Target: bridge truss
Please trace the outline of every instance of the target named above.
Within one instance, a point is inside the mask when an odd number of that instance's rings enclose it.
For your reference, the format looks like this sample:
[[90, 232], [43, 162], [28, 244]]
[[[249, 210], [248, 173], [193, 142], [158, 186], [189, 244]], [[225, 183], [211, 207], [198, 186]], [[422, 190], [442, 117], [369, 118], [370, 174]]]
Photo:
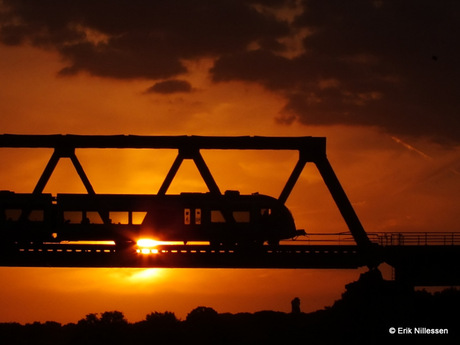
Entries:
[[[110, 136], [90, 135], [20, 135], [2, 134], [0, 138], [0, 147], [11, 148], [52, 148], [53, 152], [32, 193], [40, 196], [61, 158], [69, 158], [89, 195], [97, 195], [76, 154], [76, 149], [177, 149], [177, 155], [159, 189], [156, 195], [165, 195], [184, 160], [192, 160], [212, 195], [223, 195], [201, 153], [204, 150], [286, 150], [298, 152], [298, 159], [278, 198], [281, 203], [285, 203], [307, 163], [315, 164], [332, 196], [356, 243], [346, 248], [309, 248], [302, 246], [296, 248], [279, 246], [274, 250], [265, 246], [252, 253], [235, 248], [228, 250], [215, 250], [208, 247], [198, 247], [184, 246], [180, 248], [167, 247], [159, 249], [161, 260], [156, 256], [140, 261], [128, 252], [105, 246], [100, 247], [90, 246], [77, 248], [69, 245], [45, 244], [30, 246], [19, 246], [0, 262], [6, 265], [24, 265], [117, 266], [204, 267], [320, 267], [357, 267], [365, 265], [364, 254], [372, 244], [368, 237], [334, 171], [326, 155], [326, 139], [322, 137], [255, 137], [153, 136], [115, 135]], [[324, 253], [335, 253], [330, 260], [324, 260]], [[108, 216], [101, 215], [104, 222], [108, 222]]]
[[[218, 248], [204, 244], [156, 246], [147, 256], [134, 247], [122, 248], [108, 244], [64, 243], [60, 242], [44, 243], [19, 243], [4, 249], [0, 236], [0, 266], [89, 267], [172, 267], [195, 268], [356, 268], [364, 266], [373, 267], [384, 261], [396, 268], [396, 277], [411, 284], [438, 285], [460, 284], [460, 270], [448, 265], [459, 261], [460, 246], [455, 239], [449, 246], [429, 243], [420, 243], [421, 236], [417, 237], [418, 245], [407, 246], [403, 243], [393, 243], [393, 238], [401, 239], [401, 235], [379, 234], [367, 234], [353, 208], [326, 155], [326, 137], [220, 137], [198, 136], [70, 135], [20, 135], [2, 134], [0, 138], [0, 148], [52, 148], [53, 152], [31, 195], [40, 197], [61, 158], [70, 159], [89, 196], [97, 195], [76, 154], [76, 149], [177, 149], [177, 155], [156, 195], [165, 195], [184, 160], [193, 161], [211, 194], [219, 197], [222, 193], [202, 155], [202, 150], [286, 150], [298, 152], [298, 159], [286, 183], [278, 196], [278, 202], [285, 204], [306, 164], [311, 163], [316, 166], [349, 230], [347, 243], [282, 243], [277, 246], [265, 245], [257, 248], [233, 247]], [[108, 216], [101, 216], [104, 223], [109, 221]]]
[[326, 138], [320, 137], [248, 137], [172, 136], [145, 136], [123, 135], [106, 136], [94, 135], [20, 135], [2, 134], [0, 138], [0, 147], [11, 148], [53, 148], [53, 152], [33, 191], [35, 195], [41, 194], [61, 158], [69, 158], [88, 193], [92, 195], [96, 193], [91, 183], [75, 153], [75, 149], [177, 149], [177, 155], [157, 194], [165, 195], [183, 161], [192, 159], [210, 192], [217, 195], [222, 194], [215, 180], [201, 154], [201, 150], [286, 150], [297, 151], [300, 155], [290, 176], [280, 194], [278, 200], [285, 203], [294, 187], [306, 164], [310, 162], [316, 165], [337, 206], [358, 246], [364, 248], [371, 244], [362, 225], [336, 175], [326, 155]]

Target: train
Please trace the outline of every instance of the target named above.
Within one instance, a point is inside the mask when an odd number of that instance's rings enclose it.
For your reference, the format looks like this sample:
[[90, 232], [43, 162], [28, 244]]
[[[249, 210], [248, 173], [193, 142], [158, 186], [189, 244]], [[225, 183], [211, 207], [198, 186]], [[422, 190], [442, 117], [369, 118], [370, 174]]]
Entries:
[[305, 234], [303, 230], [297, 230], [292, 214], [284, 204], [275, 198], [257, 193], [244, 196], [237, 191], [228, 191], [223, 194], [201, 193], [189, 193], [158, 195], [104, 194], [25, 194], [8, 191], [0, 191], [0, 244], [27, 244], [72, 241], [110, 241], [120, 246], [135, 244], [140, 239], [150, 238], [159, 241], [178, 241], [186, 244], [190, 242], [204, 241], [217, 246], [251, 245], [268, 243], [275, 245], [281, 241]]

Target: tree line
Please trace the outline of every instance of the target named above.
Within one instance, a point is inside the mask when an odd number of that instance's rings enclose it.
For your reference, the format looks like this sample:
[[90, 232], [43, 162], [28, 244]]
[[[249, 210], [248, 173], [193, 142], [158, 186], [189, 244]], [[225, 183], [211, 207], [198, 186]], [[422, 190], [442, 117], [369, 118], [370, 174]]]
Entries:
[[[141, 321], [130, 324], [121, 311], [107, 311], [99, 314], [93, 313], [87, 315], [76, 323], [62, 324], [51, 321], [42, 323], [38, 322], [22, 325], [18, 323], [0, 323], [0, 343], [10, 345], [60, 345], [177, 344], [241, 344], [287, 344], [291, 343], [308, 344], [371, 344], [406, 343], [429, 344], [460, 343], [460, 318], [458, 314], [460, 306], [460, 291], [456, 289], [449, 289], [432, 294], [425, 291], [418, 291], [383, 280], [376, 274], [370, 273], [362, 277], [359, 281], [347, 285], [342, 298], [329, 307], [312, 313], [302, 313], [299, 309], [298, 301], [294, 302], [292, 312], [263, 311], [252, 313], [219, 313], [212, 308], [200, 306], [189, 312], [185, 320], [179, 320], [173, 312], [151, 312]], [[390, 327], [412, 327], [449, 328], [449, 335], [434, 335], [406, 336], [390, 334]]]

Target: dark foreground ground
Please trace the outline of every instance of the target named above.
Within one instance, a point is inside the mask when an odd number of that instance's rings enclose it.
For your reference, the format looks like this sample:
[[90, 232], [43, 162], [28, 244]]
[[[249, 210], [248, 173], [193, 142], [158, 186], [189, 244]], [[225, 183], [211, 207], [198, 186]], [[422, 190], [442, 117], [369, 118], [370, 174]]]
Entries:
[[128, 344], [261, 344], [449, 344], [460, 344], [460, 290], [449, 289], [433, 294], [423, 291], [416, 291], [396, 285], [392, 282], [384, 281], [377, 270], [362, 275], [359, 281], [347, 285], [346, 290], [341, 299], [332, 306], [312, 313], [285, 313], [270, 311], [262, 311], [254, 313], [220, 314], [208, 307], [198, 307], [190, 312], [185, 320], [178, 320], [172, 312], [159, 313], [155, 312], [147, 315], [145, 320], [137, 323], [128, 323], [122, 312], [112, 311], [99, 314], [90, 314], [76, 324], [63, 325], [53, 322], [27, 324], [9, 323], [0, 324], [0, 344], [54, 345], [61, 344], [109, 345]]

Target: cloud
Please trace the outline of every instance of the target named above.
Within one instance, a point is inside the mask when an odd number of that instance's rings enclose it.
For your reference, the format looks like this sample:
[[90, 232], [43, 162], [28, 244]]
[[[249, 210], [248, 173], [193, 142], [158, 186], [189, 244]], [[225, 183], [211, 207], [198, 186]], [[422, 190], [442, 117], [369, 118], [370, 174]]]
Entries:
[[250, 43], [256, 41], [273, 41], [276, 37], [287, 34], [289, 30], [288, 24], [277, 19], [272, 15], [259, 13], [249, 2], [241, 0], [224, 0], [218, 2], [211, 0], [184, 1], [180, 0], [158, 1], [129, 0], [101, 1], [82, 0], [77, 2], [70, 0], [41, 2], [4, 0], [1, 18], [1, 41], [5, 44], [16, 45], [28, 42], [36, 46], [58, 50], [68, 64], [60, 73], [66, 75], [85, 71], [97, 76], [120, 78], [136, 78], [159, 79], [170, 78], [188, 72], [182, 61], [186, 59], [197, 59], [209, 56], [217, 56], [244, 49]]
[[304, 11], [294, 20], [293, 27], [309, 29], [303, 40], [303, 53], [291, 59], [266, 49], [233, 53], [219, 58], [211, 71], [214, 82], [240, 80], [262, 84], [267, 88], [285, 96], [287, 102], [277, 119], [281, 123], [301, 123], [307, 125], [319, 125], [342, 124], [377, 127], [393, 135], [424, 136], [447, 145], [458, 145], [460, 141], [458, 130], [460, 126], [460, 103], [455, 90], [460, 90], [460, 49], [456, 41], [460, 33], [460, 22], [458, 16], [460, 4], [452, 1], [441, 4], [435, 1], [354, 1], [346, 4], [341, 1], [320, 1], [310, 0], [303, 3]]
[[356, 0], [351, 3], [338, 0], [280, 0], [264, 1], [224, 0], [176, 0], [147, 2], [142, 0], [92, 1], [31, 1], [3, 0], [0, 15], [0, 40], [7, 45], [31, 44], [38, 47], [57, 50], [66, 64], [59, 74], [70, 75], [85, 72], [98, 76], [122, 79], [139, 78], [158, 81], [149, 91], [157, 92], [187, 91], [187, 86], [177, 81], [187, 79], [187, 62], [209, 57], [216, 62], [209, 71], [212, 82], [244, 81], [259, 84], [283, 97], [287, 102], [276, 119], [280, 124], [329, 125], [340, 124], [377, 127], [395, 136], [427, 137], [446, 145], [460, 145], [460, 102], [457, 91], [460, 87], [460, 49], [456, 40], [460, 35], [460, 3], [456, 1], [417, 0]]
[[155, 93], [168, 94], [180, 92], [191, 92], [192, 88], [190, 83], [184, 80], [180, 80], [172, 79], [173, 80], [168, 80], [156, 83], [145, 92], [150, 93]]

